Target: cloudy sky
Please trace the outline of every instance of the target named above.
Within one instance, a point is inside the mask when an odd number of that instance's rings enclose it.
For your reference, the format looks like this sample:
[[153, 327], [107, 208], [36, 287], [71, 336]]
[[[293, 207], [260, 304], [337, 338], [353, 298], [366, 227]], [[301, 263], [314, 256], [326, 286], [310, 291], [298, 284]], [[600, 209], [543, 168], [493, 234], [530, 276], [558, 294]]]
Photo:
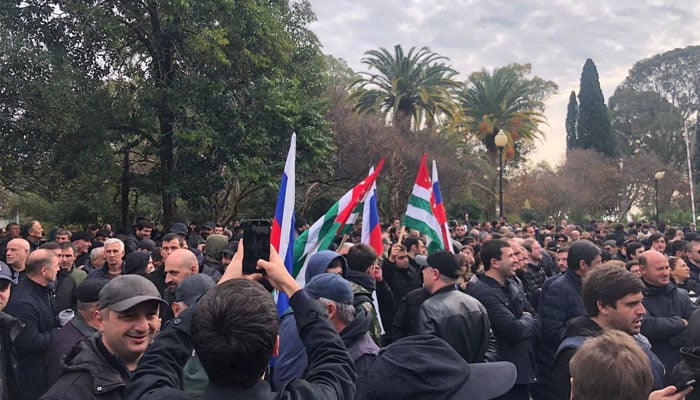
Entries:
[[532, 64], [534, 74], [557, 83], [560, 92], [549, 100], [546, 114], [550, 126], [543, 129], [548, 137], [538, 147], [533, 159], [559, 163], [565, 151], [565, 136], [564, 123], [569, 93], [578, 89], [582, 66], [587, 58], [592, 58], [597, 66], [606, 103], [636, 61], [676, 48], [700, 44], [700, 1], [690, 0], [399, 0], [310, 0], [319, 20], [310, 26], [321, 40], [325, 53], [344, 59], [355, 71], [367, 70], [360, 61], [365, 51], [382, 47], [389, 49], [399, 43], [404, 48], [428, 46], [432, 51], [449, 58], [453, 68], [460, 72], [460, 79], [465, 79], [469, 73], [484, 68], [490, 69], [513, 62]]

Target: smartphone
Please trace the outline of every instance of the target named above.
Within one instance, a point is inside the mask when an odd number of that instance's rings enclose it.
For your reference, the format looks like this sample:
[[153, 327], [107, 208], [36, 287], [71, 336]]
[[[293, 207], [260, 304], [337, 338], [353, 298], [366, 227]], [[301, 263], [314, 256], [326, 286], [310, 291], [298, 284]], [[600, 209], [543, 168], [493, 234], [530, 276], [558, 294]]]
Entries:
[[241, 226], [243, 230], [244, 253], [243, 266], [243, 274], [250, 274], [257, 273], [265, 271], [257, 270], [257, 260], [262, 259], [269, 260], [270, 255], [269, 251], [270, 245], [271, 223], [270, 219], [253, 219], [241, 221]]
[[690, 386], [695, 384], [696, 383], [696, 379], [692, 379], [682, 384], [677, 387], [677, 391], [679, 391], [679, 392], [684, 390]]

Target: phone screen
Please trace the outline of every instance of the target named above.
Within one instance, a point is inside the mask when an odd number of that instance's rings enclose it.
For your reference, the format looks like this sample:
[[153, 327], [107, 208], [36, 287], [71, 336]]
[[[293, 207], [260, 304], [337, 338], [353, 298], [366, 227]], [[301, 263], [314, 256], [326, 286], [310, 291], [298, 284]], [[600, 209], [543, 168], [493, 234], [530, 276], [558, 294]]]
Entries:
[[269, 255], [271, 227], [271, 220], [257, 219], [255, 220], [246, 220], [242, 221], [244, 248], [243, 274], [252, 274], [258, 272], [264, 272], [257, 269], [256, 265], [258, 259], [269, 260]]

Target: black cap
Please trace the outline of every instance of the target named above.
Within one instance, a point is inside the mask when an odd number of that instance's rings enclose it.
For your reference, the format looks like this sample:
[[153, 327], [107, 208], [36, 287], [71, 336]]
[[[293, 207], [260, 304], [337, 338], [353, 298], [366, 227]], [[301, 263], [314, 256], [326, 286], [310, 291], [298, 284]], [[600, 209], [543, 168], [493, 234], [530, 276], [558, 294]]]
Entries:
[[170, 231], [172, 233], [176, 233], [176, 234], [185, 236], [188, 234], [188, 230], [187, 226], [183, 223], [177, 223], [177, 222], [172, 224]]
[[99, 291], [110, 281], [107, 279], [89, 279], [91, 280], [86, 280], [76, 288], [76, 294], [77, 300], [83, 303], [90, 303], [99, 301]]
[[137, 249], [141, 249], [149, 251], [149, 252], [154, 250], [156, 246], [155, 242], [153, 240], [146, 238], [142, 238], [137, 244]]
[[450, 252], [443, 250], [439, 250], [427, 256], [427, 266], [435, 268], [439, 270], [441, 275], [455, 279], [460, 276], [460, 267], [454, 255]]
[[93, 238], [91, 234], [89, 232], [83, 231], [80, 231], [73, 233], [70, 240], [73, 242], [78, 240], [82, 240], [90, 242], [92, 242]]

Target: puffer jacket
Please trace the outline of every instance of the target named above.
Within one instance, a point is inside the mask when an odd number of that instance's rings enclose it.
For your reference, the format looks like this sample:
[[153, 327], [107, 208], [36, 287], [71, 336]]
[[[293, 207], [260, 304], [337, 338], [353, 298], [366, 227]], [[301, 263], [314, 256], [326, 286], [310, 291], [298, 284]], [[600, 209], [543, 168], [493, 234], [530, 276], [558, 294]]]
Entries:
[[95, 334], [82, 341], [68, 351], [61, 360], [62, 366], [61, 378], [39, 399], [43, 400], [104, 399], [122, 399], [126, 382], [129, 380], [130, 374], [126, 367], [105, 349], [99, 334]]
[[667, 371], [671, 371], [676, 363], [681, 362], [681, 354], [679, 350], [686, 342], [686, 325], [683, 320], [689, 321], [695, 308], [685, 290], [677, 288], [673, 282], [661, 287], [650, 285], [645, 282], [645, 286], [643, 304], [647, 311], [647, 315], [642, 319], [641, 333], [649, 339], [653, 351], [662, 361]]
[[425, 334], [434, 335], [444, 340], [469, 363], [478, 363], [484, 361], [489, 343], [491, 331], [489, 319], [487, 312], [483, 305], [473, 297], [460, 291], [452, 284], [436, 291], [422, 303], [418, 313], [418, 320], [419, 334]]

